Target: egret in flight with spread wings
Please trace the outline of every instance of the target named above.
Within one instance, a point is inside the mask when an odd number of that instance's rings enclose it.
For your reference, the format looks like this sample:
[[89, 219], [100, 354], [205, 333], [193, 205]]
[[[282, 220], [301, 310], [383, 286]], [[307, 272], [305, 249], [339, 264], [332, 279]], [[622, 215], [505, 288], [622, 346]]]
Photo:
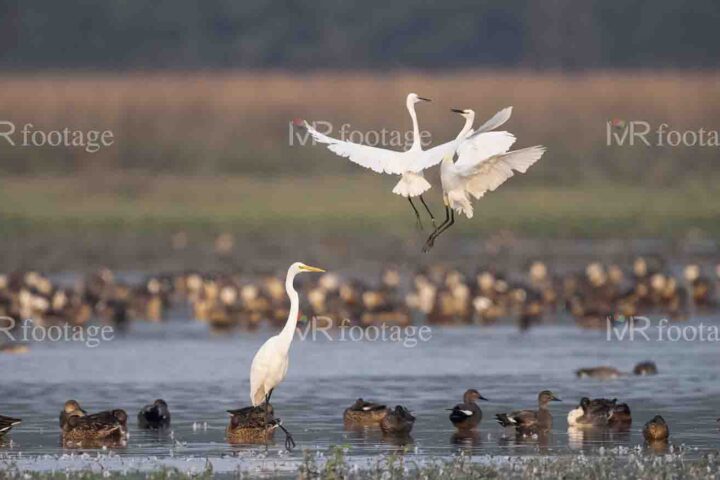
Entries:
[[422, 101], [428, 102], [431, 100], [421, 97], [414, 93], [409, 93], [406, 99], [406, 107], [413, 123], [413, 141], [410, 148], [405, 151], [398, 151], [358, 144], [348, 141], [332, 138], [317, 131], [305, 120], [304, 125], [315, 141], [328, 145], [328, 149], [340, 156], [349, 158], [352, 162], [379, 173], [401, 175], [401, 179], [393, 189], [393, 193], [407, 198], [415, 214], [419, 226], [421, 227], [420, 215], [412, 200], [413, 197], [419, 197], [435, 226], [434, 217], [421, 195], [432, 187], [423, 176], [422, 169], [412, 171], [411, 166], [416, 164], [427, 152], [423, 151], [415, 104]]
[[[475, 132], [468, 134], [466, 128], [468, 119], [474, 118], [474, 112], [468, 109], [464, 110], [452, 109], [466, 118], [466, 125], [461, 131], [456, 140], [456, 151], [447, 153], [441, 161], [441, 180], [446, 217], [443, 223], [436, 228], [426, 241], [423, 251], [429, 251], [438, 237], [454, 224], [454, 213], [464, 214], [471, 219], [473, 215], [472, 197], [479, 200], [488, 191], [493, 191], [514, 175], [514, 170], [524, 174], [545, 152], [544, 146], [535, 146], [510, 152], [508, 151], [515, 141], [515, 137], [509, 132], [492, 132], [482, 127]], [[502, 115], [502, 110], [486, 123], [490, 123], [497, 117]], [[459, 159], [454, 161], [455, 153]]]
[[284, 380], [289, 366], [288, 354], [294, 336], [299, 314], [299, 296], [293, 285], [295, 276], [302, 272], [325, 272], [321, 269], [296, 262], [289, 267], [286, 278], [286, 290], [291, 302], [288, 319], [282, 331], [277, 335], [270, 338], [262, 345], [253, 358], [250, 373], [250, 397], [253, 406], [260, 406], [263, 402], [267, 413], [269, 402], [274, 389]]

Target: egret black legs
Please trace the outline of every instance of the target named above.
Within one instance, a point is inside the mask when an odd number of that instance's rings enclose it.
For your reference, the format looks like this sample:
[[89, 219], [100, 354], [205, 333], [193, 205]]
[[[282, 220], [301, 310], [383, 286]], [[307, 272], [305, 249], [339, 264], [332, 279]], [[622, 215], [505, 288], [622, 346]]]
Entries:
[[[273, 419], [279, 428], [285, 433], [286, 437], [285, 442], [285, 446], [287, 450], [292, 450], [296, 445], [295, 441], [289, 431], [284, 427], [279, 419]], [[266, 450], [268, 447], [268, 439], [267, 430], [269, 409], [269, 405], [270, 399], [274, 389], [271, 389], [265, 397], [264, 428]]]
[[423, 226], [421, 220], [420, 215], [412, 200], [412, 197], [408, 197], [408, 200], [414, 212], [416, 217], [417, 225], [418, 229], [421, 231], [423, 230]]
[[263, 430], [265, 437], [265, 441], [266, 449], [268, 448], [267, 435], [267, 429], [269, 409], [269, 401], [274, 389], [271, 389], [265, 397], [264, 408], [264, 417], [263, 415], [264, 421]]
[[282, 429], [286, 436], [285, 443], [286, 450], [290, 451], [291, 450], [296, 446], [296, 444], [292, 436], [288, 430], [278, 421], [278, 427]]
[[421, 195], [419, 196], [421, 203], [422, 203], [431, 219], [432, 224], [434, 229], [437, 229], [435, 218], [433, 214], [424, 200], [423, 196]]
[[430, 235], [427, 240], [422, 250], [426, 254], [434, 245], [434, 243], [437, 238], [454, 224], [454, 211], [450, 207], [446, 206], [445, 209], [446, 217], [442, 224], [435, 229]]

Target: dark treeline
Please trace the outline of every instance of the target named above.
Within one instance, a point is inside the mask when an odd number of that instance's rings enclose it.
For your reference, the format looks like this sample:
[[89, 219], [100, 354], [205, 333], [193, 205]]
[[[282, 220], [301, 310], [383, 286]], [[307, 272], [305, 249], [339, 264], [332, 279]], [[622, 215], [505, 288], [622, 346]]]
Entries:
[[15, 69], [61, 67], [131, 69], [136, 68], [274, 68], [474, 67], [478, 66], [556, 69], [647, 67], [704, 68], [720, 64], [720, 2], [716, 0], [387, 0], [106, 0], [0, 0], [0, 66]]

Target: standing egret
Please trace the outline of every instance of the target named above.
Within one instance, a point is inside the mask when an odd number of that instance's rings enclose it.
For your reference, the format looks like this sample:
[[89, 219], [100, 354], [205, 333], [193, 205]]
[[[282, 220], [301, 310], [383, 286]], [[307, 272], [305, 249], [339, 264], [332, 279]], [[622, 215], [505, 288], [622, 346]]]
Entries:
[[[434, 230], [427, 240], [423, 252], [429, 251], [438, 237], [454, 224], [454, 211], [472, 218], [473, 212], [471, 197], [479, 199], [488, 191], [493, 191], [508, 179], [514, 175], [513, 171], [525, 173], [529, 167], [542, 157], [546, 149], [541, 145], [508, 152], [516, 138], [508, 132], [491, 132], [481, 129], [468, 135], [464, 127], [456, 140], [456, 151], [447, 153], [441, 161], [441, 180], [446, 217], [443, 223]], [[474, 112], [468, 109], [464, 110], [452, 109], [466, 118], [474, 117]], [[459, 160], [453, 162], [456, 152]]]
[[289, 315], [286, 324], [280, 333], [270, 338], [262, 345], [253, 358], [250, 373], [250, 398], [254, 408], [264, 402], [265, 412], [268, 411], [269, 401], [275, 387], [283, 381], [286, 375], [289, 363], [288, 355], [295, 331], [299, 313], [299, 295], [292, 285], [296, 275], [302, 272], [324, 272], [323, 269], [306, 265], [300, 262], [296, 262], [289, 267], [286, 278], [285, 287], [291, 303]]

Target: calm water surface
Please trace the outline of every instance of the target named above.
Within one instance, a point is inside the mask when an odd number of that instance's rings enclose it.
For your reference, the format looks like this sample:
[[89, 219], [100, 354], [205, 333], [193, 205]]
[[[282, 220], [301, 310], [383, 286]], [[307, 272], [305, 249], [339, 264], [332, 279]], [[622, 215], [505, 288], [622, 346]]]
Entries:
[[[201, 470], [209, 456], [216, 471], [294, 471], [306, 450], [324, 450], [333, 445], [349, 445], [348, 455], [359, 460], [404, 449], [419, 459], [446, 457], [463, 450], [479, 458], [514, 455], [566, 455], [579, 451], [596, 452], [598, 447], [641, 446], [640, 428], [653, 415], [662, 414], [670, 425], [672, 444], [688, 446], [700, 453], [716, 449], [720, 444], [716, 418], [720, 416], [720, 380], [718, 365], [720, 342], [661, 342], [654, 340], [607, 341], [605, 332], [583, 331], [570, 324], [539, 327], [523, 334], [511, 327], [432, 329], [432, 338], [411, 348], [391, 342], [330, 341], [322, 335], [293, 342], [289, 375], [272, 397], [277, 412], [299, 445], [291, 454], [283, 451], [280, 431], [273, 446], [229, 446], [223, 439], [228, 417], [224, 410], [248, 405], [248, 372], [253, 353], [272, 332], [239, 333], [223, 337], [212, 335], [203, 324], [178, 319], [161, 325], [135, 323], [126, 334], [92, 349], [79, 344], [34, 344], [28, 354], [0, 357], [0, 413], [23, 418], [23, 424], [15, 429], [0, 449], [0, 461], [35, 470], [80, 468], [102, 463], [106, 468], [129, 469], [168, 465]], [[64, 400], [75, 398], [90, 411], [124, 407], [130, 415], [130, 437], [127, 447], [111, 451], [74, 451], [61, 448], [57, 418]], [[344, 431], [341, 412], [358, 397], [410, 407], [417, 419], [411, 438], [401, 442], [384, 439], [378, 432]], [[565, 401], [551, 405], [555, 420], [552, 435], [545, 441], [519, 443], [505, 437], [493, 417], [496, 412], [536, 406], [537, 392], [549, 388]], [[584, 396], [618, 398], [631, 406], [634, 422], [629, 433], [568, 432], [566, 414]], [[457, 439], [444, 410], [455, 405], [466, 388], [476, 388], [491, 401], [482, 403], [484, 418], [476, 438]], [[159, 397], [168, 400], [173, 417], [172, 433], [163, 435], [139, 431], [134, 425], [137, 409]], [[577, 379], [572, 372], [582, 366], [610, 365], [629, 372], [636, 362], [650, 359], [657, 363], [660, 375], [647, 377], [628, 376], [609, 381]], [[718, 324], [717, 318], [702, 318], [704, 325]], [[699, 320], [678, 325], [699, 326]]]

